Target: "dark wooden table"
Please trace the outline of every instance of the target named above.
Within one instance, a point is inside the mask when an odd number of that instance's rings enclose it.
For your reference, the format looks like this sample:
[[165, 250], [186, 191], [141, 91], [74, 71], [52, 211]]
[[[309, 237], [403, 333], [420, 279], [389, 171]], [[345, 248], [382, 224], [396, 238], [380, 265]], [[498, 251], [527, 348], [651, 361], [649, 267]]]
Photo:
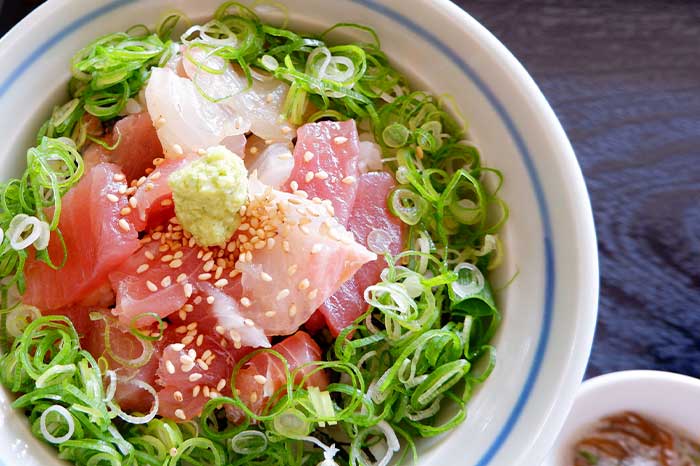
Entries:
[[[490, 29], [524, 64], [549, 100], [570, 137], [584, 173], [592, 201], [597, 229], [601, 272], [601, 291], [598, 327], [587, 376], [625, 369], [659, 369], [700, 376], [700, 1], [597, 1], [514, 1], [510, 0], [458, 1], [460, 5]], [[1, 34], [37, 4], [38, 0], [5, 0], [0, 16]]]

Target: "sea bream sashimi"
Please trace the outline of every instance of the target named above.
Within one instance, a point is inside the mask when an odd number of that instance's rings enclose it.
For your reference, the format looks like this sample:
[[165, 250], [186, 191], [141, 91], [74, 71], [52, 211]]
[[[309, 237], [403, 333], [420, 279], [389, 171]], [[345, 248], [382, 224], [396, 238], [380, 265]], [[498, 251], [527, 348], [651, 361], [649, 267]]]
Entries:
[[359, 143], [357, 130], [354, 120], [341, 122], [324, 121], [306, 124], [297, 130], [297, 140], [294, 150], [294, 168], [284, 188], [290, 191], [300, 190], [306, 192], [311, 199], [315, 197], [331, 201], [335, 216], [342, 225], [346, 225], [355, 201], [357, 190], [356, 184], [358, 176]]
[[402, 250], [406, 232], [406, 228], [402, 221], [390, 212], [387, 205], [389, 194], [396, 184], [392, 175], [386, 172], [370, 172], [360, 176], [358, 183], [358, 192], [348, 224], [348, 228], [354, 235], [357, 241], [379, 255], [377, 259], [364, 265], [329, 298], [322, 305], [319, 310], [332, 334], [336, 336], [367, 310], [367, 304], [364, 298], [364, 292], [367, 287], [380, 281], [380, 274], [387, 265], [382, 253], [387, 252], [395, 256]]
[[227, 138], [233, 136], [242, 137], [250, 129], [250, 125], [235, 115], [224, 106], [206, 99], [189, 79], [181, 77], [168, 68], [154, 68], [145, 91], [147, 107], [166, 156], [178, 157], [184, 154], [196, 154], [198, 150], [203, 150], [221, 143]]
[[[61, 308], [81, 301], [102, 285], [110, 272], [139, 248], [137, 232], [128, 218], [124, 215], [127, 202], [125, 176], [115, 164], [100, 163], [89, 171], [63, 198], [59, 226], [65, 245], [67, 256], [66, 264], [58, 270], [30, 257], [25, 265], [26, 290], [22, 300], [37, 307], [43, 311]], [[55, 264], [60, 264], [64, 256], [64, 250], [57, 235], [52, 233], [48, 251]]]
[[[376, 259], [376, 255], [354, 240], [353, 236], [333, 216], [330, 201], [310, 200], [300, 195], [281, 192], [251, 180], [250, 201], [241, 225], [244, 247], [249, 237], [252, 242], [247, 251], [242, 252], [235, 268], [242, 272], [241, 315], [253, 320], [264, 329], [267, 335], [287, 335], [292, 333], [308, 319], [314, 311], [364, 264]], [[246, 230], [256, 232], [255, 237], [250, 238]], [[257, 232], [263, 233], [263, 238], [257, 237]]]
[[[186, 73], [200, 91], [213, 101], [217, 102], [241, 120], [249, 127], [251, 132], [264, 140], [289, 142], [294, 136], [295, 127], [283, 117], [283, 107], [289, 88], [287, 84], [271, 77], [255, 72], [250, 84], [244, 74], [219, 57], [211, 55], [203, 49], [194, 47], [183, 50], [182, 64]], [[217, 71], [211, 73], [208, 69]]]

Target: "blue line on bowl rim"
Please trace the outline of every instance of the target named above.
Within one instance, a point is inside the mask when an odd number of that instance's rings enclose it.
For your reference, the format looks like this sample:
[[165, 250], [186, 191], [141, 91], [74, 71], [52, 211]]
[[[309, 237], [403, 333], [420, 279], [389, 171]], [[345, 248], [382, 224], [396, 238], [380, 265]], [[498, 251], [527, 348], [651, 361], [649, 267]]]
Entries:
[[[517, 422], [529, 398], [540, 371], [549, 340], [553, 310], [553, 302], [555, 281], [554, 260], [551, 225], [549, 211], [540, 180], [531, 155], [517, 127], [503, 105], [493, 92], [470, 65], [465, 62], [458, 54], [431, 32], [399, 12], [374, 0], [346, 0], [359, 4], [400, 24], [425, 40], [438, 50], [463, 72], [467, 78], [471, 80], [494, 108], [512, 137], [524, 162], [533, 185], [544, 230], [543, 235], [545, 255], [545, 302], [543, 320], [534, 358], [525, 383], [514, 408], [494, 441], [474, 466], [487, 466], [503, 445]], [[125, 5], [136, 2], [136, 0], [115, 0], [72, 21], [42, 43], [13, 70], [5, 81], [0, 84], [0, 97], [2, 97], [31, 65], [62, 39], [94, 20]]]

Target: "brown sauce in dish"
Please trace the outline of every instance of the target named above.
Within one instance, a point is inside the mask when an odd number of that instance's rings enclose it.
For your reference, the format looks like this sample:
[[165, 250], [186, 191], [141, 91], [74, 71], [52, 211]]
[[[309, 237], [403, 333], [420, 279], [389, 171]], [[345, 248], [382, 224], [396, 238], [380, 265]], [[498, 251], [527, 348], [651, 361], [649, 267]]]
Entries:
[[601, 419], [574, 447], [573, 466], [700, 466], [700, 445], [680, 435], [675, 432], [633, 412], [624, 412]]

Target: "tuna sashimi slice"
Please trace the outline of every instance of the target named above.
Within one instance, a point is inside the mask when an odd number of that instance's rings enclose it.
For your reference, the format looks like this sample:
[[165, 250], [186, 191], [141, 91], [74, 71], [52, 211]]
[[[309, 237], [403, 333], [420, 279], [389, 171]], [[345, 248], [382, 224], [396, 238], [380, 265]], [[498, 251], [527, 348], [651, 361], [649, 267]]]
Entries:
[[[119, 213], [127, 204], [127, 198], [123, 193], [128, 189], [121, 170], [116, 165], [101, 163], [88, 172], [63, 198], [59, 227], [64, 239], [67, 251], [67, 261], [63, 268], [55, 271], [42, 262], [29, 258], [25, 268], [27, 287], [23, 300], [43, 310], [57, 309], [77, 302], [85, 298], [104, 283], [108, 273], [120, 264], [139, 248], [137, 233], [130, 221]], [[52, 234], [48, 250], [55, 263], [60, 263], [63, 257], [63, 250], [57, 236]]]
[[95, 143], [91, 144], [84, 152], [84, 158], [86, 170], [101, 162], [111, 162], [120, 166], [128, 181], [136, 179], [145, 174], [147, 168], [151, 167], [154, 159], [162, 156], [163, 150], [148, 112], [142, 112], [124, 117], [115, 124], [113, 130], [104, 137], [105, 142], [110, 146], [117, 145], [113, 150], [109, 150]]
[[314, 202], [297, 195], [260, 187], [251, 181], [251, 201], [247, 211], [256, 213], [254, 219], [269, 218], [269, 223], [256, 226], [258, 230], [271, 229], [278, 233], [262, 248], [254, 248], [242, 255], [235, 267], [242, 272], [241, 313], [264, 329], [267, 335], [288, 335], [297, 330], [326, 299], [330, 296], [365, 263], [376, 259], [376, 255], [354, 241], [351, 233], [344, 229], [330, 213], [331, 209], [327, 202]]
[[[396, 185], [393, 176], [386, 172], [371, 172], [361, 175], [358, 182], [358, 192], [348, 226], [358, 242], [379, 254], [386, 251], [394, 255], [402, 251], [406, 227], [400, 219], [391, 214], [387, 205], [387, 199], [390, 192]], [[325, 318], [328, 328], [335, 337], [340, 331], [349, 325], [367, 310], [367, 304], [364, 299], [364, 290], [369, 286], [377, 283], [380, 279], [380, 275], [386, 264], [384, 257], [380, 256], [375, 260], [367, 263], [360, 268], [350, 281], [345, 282], [337, 292], [323, 303], [319, 310]]]
[[[318, 370], [312, 365], [303, 366], [322, 359], [322, 352], [316, 342], [305, 332], [300, 331], [271, 347], [284, 357], [285, 361], [269, 353], [265, 352], [256, 355], [244, 364], [235, 376], [235, 386], [238, 394], [243, 402], [256, 414], [261, 414], [273, 407], [283, 392], [278, 393], [274, 398], [273, 395], [284, 386], [287, 381], [285, 369], [294, 375], [294, 383], [298, 385], [303, 383], [305, 387], [315, 386], [323, 390], [328, 386], [328, 375], [322, 370]], [[227, 409], [227, 413], [235, 421], [240, 420], [244, 417], [241, 412], [234, 409]]]
[[323, 121], [318, 123], [308, 123], [297, 130], [297, 140], [294, 152], [294, 169], [284, 189], [289, 190], [299, 189], [305, 191], [310, 198], [318, 197], [332, 201], [336, 217], [342, 225], [347, 225], [355, 199], [357, 191], [359, 148], [358, 135], [354, 119], [342, 122]]

